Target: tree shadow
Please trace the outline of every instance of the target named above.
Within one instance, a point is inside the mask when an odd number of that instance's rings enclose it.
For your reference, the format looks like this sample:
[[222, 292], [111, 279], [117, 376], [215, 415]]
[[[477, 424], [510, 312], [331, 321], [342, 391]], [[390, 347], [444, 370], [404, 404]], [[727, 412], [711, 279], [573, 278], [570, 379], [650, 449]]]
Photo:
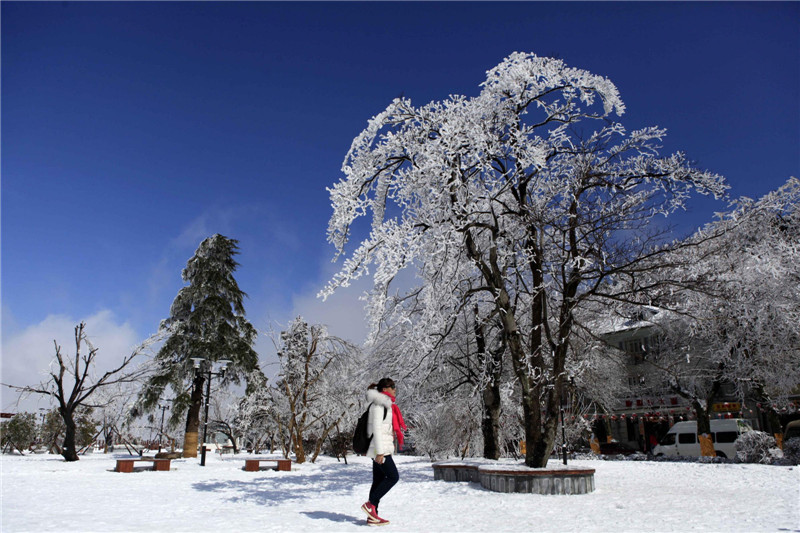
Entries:
[[[332, 493], [349, 493], [356, 487], [363, 486], [366, 493], [372, 480], [371, 466], [365, 465], [352, 465], [333, 464], [321, 466], [318, 471], [310, 472], [293, 471], [289, 472], [268, 471], [266, 475], [255, 473], [251, 480], [218, 480], [197, 482], [192, 485], [195, 490], [206, 492], [215, 492], [227, 495], [229, 501], [248, 501], [267, 506], [287, 501], [312, 499], [322, 491]], [[400, 472], [400, 483], [415, 483], [433, 481], [433, 470], [423, 472], [413, 468], [403, 472], [402, 465], [398, 465]], [[320, 518], [335, 516], [329, 512], [329, 516], [320, 514]]]
[[308, 473], [300, 472], [287, 472], [265, 471], [266, 475], [256, 472], [251, 480], [221, 480], [193, 483], [193, 489], [206, 492], [234, 493], [227, 498], [231, 501], [250, 501], [266, 506], [279, 502], [297, 500], [306, 500], [315, 496], [321, 491], [344, 492], [351, 490], [354, 486], [367, 481], [367, 474], [361, 469], [342, 469], [332, 465], [325, 465], [318, 471]]

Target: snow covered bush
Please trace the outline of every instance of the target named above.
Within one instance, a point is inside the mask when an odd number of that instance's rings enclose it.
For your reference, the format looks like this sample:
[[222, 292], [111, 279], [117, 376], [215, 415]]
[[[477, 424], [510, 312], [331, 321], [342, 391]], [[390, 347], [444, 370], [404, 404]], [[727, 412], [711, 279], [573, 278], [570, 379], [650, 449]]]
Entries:
[[774, 437], [767, 433], [759, 431], [749, 431], [739, 436], [735, 443], [735, 447], [737, 451], [736, 456], [737, 460], [747, 463], [752, 463], [771, 464], [782, 455], [776, 444]]
[[791, 465], [800, 465], [800, 437], [787, 440], [784, 444], [783, 454], [785, 463]]
[[480, 452], [482, 448], [482, 437], [480, 429], [480, 419], [476, 412], [480, 412], [475, 402], [453, 401], [446, 402], [413, 416], [409, 424], [411, 437], [418, 453], [425, 455], [434, 460], [455, 456], [463, 458]]

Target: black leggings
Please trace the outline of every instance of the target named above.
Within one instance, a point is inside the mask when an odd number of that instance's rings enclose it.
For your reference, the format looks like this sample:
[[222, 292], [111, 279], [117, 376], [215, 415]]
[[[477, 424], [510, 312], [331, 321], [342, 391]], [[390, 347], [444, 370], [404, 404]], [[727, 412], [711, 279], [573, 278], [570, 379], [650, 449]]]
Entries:
[[369, 501], [377, 508], [382, 497], [386, 495], [392, 487], [396, 484], [399, 479], [399, 475], [396, 467], [391, 455], [385, 455], [382, 465], [373, 460], [373, 481], [369, 495]]

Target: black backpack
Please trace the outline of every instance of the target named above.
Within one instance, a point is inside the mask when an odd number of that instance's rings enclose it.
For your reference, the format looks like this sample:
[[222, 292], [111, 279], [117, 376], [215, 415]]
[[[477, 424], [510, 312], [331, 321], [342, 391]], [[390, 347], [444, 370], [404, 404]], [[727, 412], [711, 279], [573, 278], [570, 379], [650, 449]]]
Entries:
[[[365, 412], [359, 417], [353, 436], [352, 445], [354, 453], [361, 455], [365, 455], [368, 450], [373, 436], [368, 433], [368, 420], [370, 404]], [[384, 419], [388, 410], [384, 406]]]

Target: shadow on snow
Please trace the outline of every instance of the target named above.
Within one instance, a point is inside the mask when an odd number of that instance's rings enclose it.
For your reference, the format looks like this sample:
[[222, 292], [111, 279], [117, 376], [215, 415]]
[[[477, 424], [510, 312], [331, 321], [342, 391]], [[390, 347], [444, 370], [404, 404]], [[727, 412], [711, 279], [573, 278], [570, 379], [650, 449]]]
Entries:
[[[370, 465], [337, 463], [337, 464], [323, 465], [313, 472], [294, 471], [290, 473], [270, 471], [268, 475], [255, 477], [251, 480], [222, 480], [198, 482], [192, 485], [195, 490], [206, 492], [218, 492], [223, 498], [227, 493], [229, 501], [249, 501], [262, 505], [269, 505], [292, 500], [309, 500], [323, 492], [345, 494], [360, 491], [367, 493], [372, 480], [372, 474]], [[432, 463], [424, 460], [401, 463], [398, 467], [400, 474], [400, 483], [433, 482], [433, 471], [423, 467]], [[316, 511], [307, 513], [311, 518], [325, 519], [337, 522], [352, 522], [354, 517], [327, 512]], [[425, 463], [421, 469], [418, 463]]]

